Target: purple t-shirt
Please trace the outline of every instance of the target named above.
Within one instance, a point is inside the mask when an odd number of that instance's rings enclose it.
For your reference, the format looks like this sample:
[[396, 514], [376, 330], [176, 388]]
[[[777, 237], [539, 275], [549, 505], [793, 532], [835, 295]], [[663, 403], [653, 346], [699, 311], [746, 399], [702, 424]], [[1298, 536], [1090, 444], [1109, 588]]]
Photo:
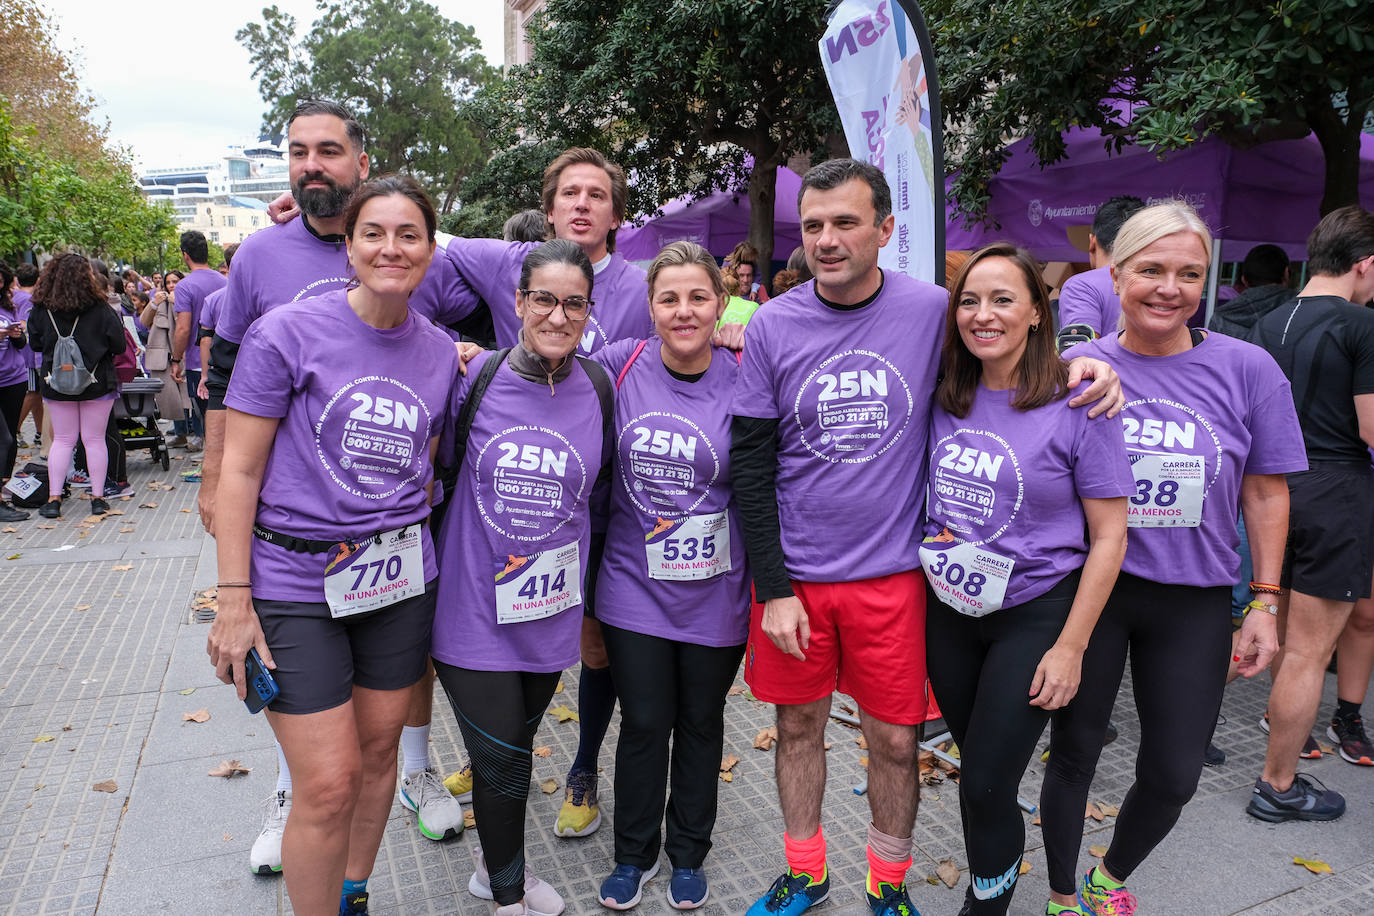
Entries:
[[225, 287], [212, 293], [206, 298], [199, 317], [199, 327], [214, 331], [220, 305], [226, 294]]
[[874, 301], [853, 311], [830, 308], [817, 299], [813, 281], [794, 288], [760, 308], [747, 327], [742, 366], [730, 413], [744, 417], [779, 419], [776, 485], [784, 560], [792, 579], [813, 582], [855, 581], [917, 568], [929, 414], [938, 365], [948, 293], [939, 287], [892, 272], [884, 272], [884, 286]]
[[1109, 266], [1102, 266], [1068, 278], [1062, 286], [1059, 299], [1059, 324], [1061, 328], [1071, 324], [1085, 324], [1092, 328], [1101, 336], [1112, 334], [1117, 330], [1121, 311], [1119, 296], [1115, 293]]
[[22, 293], [24, 299], [20, 299], [21, 292], [15, 288], [12, 292], [11, 309], [0, 307], [0, 386], [8, 386], [28, 381], [28, 371], [33, 364], [29, 354], [33, 351], [27, 348], [21, 349], [18, 341], [5, 336], [9, 325], [27, 321], [28, 313], [31, 309], [31, 300], [27, 293]]
[[199, 371], [201, 367], [200, 351], [197, 342], [200, 319], [206, 297], [226, 287], [226, 279], [213, 269], [197, 269], [191, 271], [176, 287], [174, 307], [174, 314], [191, 313], [191, 329], [184, 355], [183, 368], [188, 371]]
[[1010, 407], [1013, 390], [991, 391], [979, 385], [969, 416], [956, 418], [935, 405], [931, 421], [927, 534], [946, 528], [956, 538], [1014, 561], [1002, 607], [1016, 606], [1044, 594], [1070, 572], [1083, 566], [1089, 548], [1081, 499], [1127, 497], [1135, 491], [1118, 418], [1088, 418], [1088, 408], [1070, 408], [1067, 397], [1027, 412]]
[[[602, 466], [603, 418], [596, 390], [580, 364], [551, 392], [548, 384], [532, 382], [517, 375], [507, 361], [497, 369], [474, 416], [464, 457], [438, 539], [441, 570], [433, 635], [432, 656], [448, 664], [475, 670], [556, 672], [577, 662], [583, 613], [580, 599], [545, 617], [498, 623], [497, 587], [517, 587], [524, 612], [566, 592], [574, 580], [582, 589], [590, 545], [589, 498]], [[541, 583], [536, 575], [525, 582], [522, 569], [536, 570], [575, 544], [580, 574], [570, 579], [550, 568]], [[449, 414], [456, 418], [480, 369], [491, 353], [475, 356], [450, 395]], [[448, 443], [441, 445], [441, 461], [451, 461]]]
[[[692, 383], [674, 378], [663, 364], [659, 337], [647, 340], [616, 391], [614, 421], [616, 444], [610, 521], [596, 594], [596, 617], [614, 626], [662, 638], [715, 647], [739, 645], [747, 640], [750, 599], [745, 551], [730, 484], [730, 405], [739, 364], [732, 351], [717, 349], [706, 374]], [[671, 575], [691, 575], [691, 568], [712, 570], [722, 527], [728, 539], [729, 569], [710, 578], [670, 580], [649, 575], [648, 543], [672, 542], [653, 551], [652, 557]], [[615, 380], [640, 342], [626, 339], [599, 350], [594, 356]]]
[[[345, 292], [339, 291], [275, 309], [254, 323], [244, 339], [224, 402], [229, 409], [281, 420], [266, 466], [255, 520], [272, 531], [313, 540], [349, 540], [423, 521], [430, 515], [425, 489], [432, 477], [428, 446], [441, 427], [457, 357], [450, 339], [413, 311], [398, 328], [381, 330], [364, 323], [349, 306]], [[323, 603], [326, 554], [295, 553], [254, 537], [252, 547], [254, 597]], [[436, 556], [427, 527], [423, 530], [425, 581], [437, 577]]]
[[[31, 294], [25, 290], [15, 287], [12, 292], [12, 300], [15, 304], [19, 319], [27, 324], [33, 306]], [[30, 350], [24, 354], [31, 368], [41, 368], [42, 354], [34, 351]]]
[[[1065, 356], [1093, 356], [1107, 361], [1119, 374], [1127, 402], [1121, 415], [1127, 451], [1139, 477], [1129, 508], [1132, 520], [1123, 571], [1160, 583], [1202, 586], [1235, 585], [1239, 572], [1237, 517], [1243, 475], [1291, 473], [1307, 469], [1306, 453], [1289, 383], [1273, 359], [1264, 349], [1222, 334], [1210, 334], [1201, 343], [1182, 353], [1160, 357], [1141, 356], [1124, 348], [1116, 334], [1073, 347]], [[1199, 525], [1184, 525], [1185, 515], [1196, 511], [1196, 496], [1189, 498], [1189, 480], [1200, 499]]]
[[[312, 233], [302, 218], [283, 224], [269, 226], [247, 237], [234, 257], [234, 265], [216, 319], [215, 334], [231, 342], [240, 343], [252, 323], [271, 308], [345, 288], [353, 276], [343, 241], [326, 240]], [[461, 281], [437, 249], [426, 275], [409, 299], [411, 311], [438, 324], [447, 324], [466, 316], [471, 309]]]
[[[513, 243], [489, 239], [452, 238], [443, 246], [447, 259], [467, 283], [467, 298], [459, 305], [465, 314], [475, 308], [478, 300], [485, 300], [490, 310], [498, 347], [512, 347], [518, 343], [521, 322], [515, 313], [515, 298], [523, 260], [527, 254], [541, 243]], [[594, 303], [577, 352], [588, 356], [609, 343], [625, 339], [642, 340], [653, 334], [645, 272], [614, 253], [604, 268], [596, 273], [592, 296]]]

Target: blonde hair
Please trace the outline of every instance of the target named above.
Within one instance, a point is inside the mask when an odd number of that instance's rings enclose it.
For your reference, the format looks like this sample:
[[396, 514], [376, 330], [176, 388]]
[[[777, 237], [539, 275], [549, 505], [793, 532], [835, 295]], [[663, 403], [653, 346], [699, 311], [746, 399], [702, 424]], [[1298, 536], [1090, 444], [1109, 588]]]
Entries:
[[719, 297], [727, 294], [720, 270], [711, 254], [698, 244], [688, 241], [678, 241], [665, 246], [654, 259], [647, 271], [647, 284], [651, 298], [655, 284], [661, 271], [669, 267], [690, 266], [698, 266], [705, 270], [709, 278], [713, 289]]
[[1145, 248], [1162, 238], [1179, 232], [1192, 232], [1200, 238], [1209, 265], [1212, 254], [1212, 237], [1209, 229], [1192, 206], [1181, 200], [1169, 200], [1146, 207], [1138, 211], [1123, 224], [1117, 235], [1112, 248], [1112, 262], [1118, 272], [1136, 255]]

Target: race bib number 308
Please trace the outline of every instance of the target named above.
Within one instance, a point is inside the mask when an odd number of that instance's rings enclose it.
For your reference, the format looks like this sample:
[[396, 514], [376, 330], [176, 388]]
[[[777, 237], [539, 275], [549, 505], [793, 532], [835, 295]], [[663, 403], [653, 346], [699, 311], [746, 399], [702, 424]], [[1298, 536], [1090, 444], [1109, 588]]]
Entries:
[[1002, 608], [1014, 560], [966, 543], [929, 543], [919, 548], [919, 556], [931, 587], [942, 602], [962, 614], [973, 617], [985, 616]]

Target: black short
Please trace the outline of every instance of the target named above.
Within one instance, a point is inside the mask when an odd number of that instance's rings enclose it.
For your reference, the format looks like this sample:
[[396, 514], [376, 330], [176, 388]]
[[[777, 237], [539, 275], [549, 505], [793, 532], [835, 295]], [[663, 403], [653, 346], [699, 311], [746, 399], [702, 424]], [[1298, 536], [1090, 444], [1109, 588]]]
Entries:
[[584, 616], [595, 618], [595, 592], [606, 541], [606, 534], [593, 532], [590, 539], [589, 553], [584, 582], [583, 596], [584, 600]]
[[1289, 491], [1289, 533], [1280, 585], [1316, 597], [1350, 603], [1370, 595], [1371, 571], [1374, 567], [1374, 468], [1352, 464], [1317, 464], [1310, 471], [1287, 475]]
[[253, 599], [267, 644], [277, 667], [272, 672], [281, 692], [269, 707], [277, 713], [308, 714], [341, 706], [351, 698], [353, 685], [375, 690], [397, 690], [409, 687], [421, 678], [428, 663], [437, 590], [435, 581], [427, 584], [425, 593], [370, 612], [337, 619], [331, 618], [327, 604]]

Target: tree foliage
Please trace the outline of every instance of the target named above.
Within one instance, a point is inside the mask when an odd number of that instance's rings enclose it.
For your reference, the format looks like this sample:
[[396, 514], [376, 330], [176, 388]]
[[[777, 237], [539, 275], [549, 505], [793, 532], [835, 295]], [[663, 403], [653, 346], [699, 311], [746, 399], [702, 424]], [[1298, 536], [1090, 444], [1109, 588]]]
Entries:
[[1075, 125], [1101, 128], [1117, 150], [1129, 140], [1157, 149], [1181, 148], [1212, 133], [1237, 147], [1315, 132], [1326, 156], [1326, 185], [1321, 212], [1357, 201], [1359, 135], [1374, 98], [1374, 72], [1367, 61], [1374, 50], [1374, 5], [1364, 0], [1268, 0], [1264, 3], [1218, 3], [1211, 0], [1022, 0], [1013, 4], [950, 0], [922, 2], [940, 67], [942, 105], [947, 127], [946, 166], [961, 171], [952, 189], [962, 210], [976, 217], [986, 212], [989, 182], [1005, 161], [1007, 137], [1028, 136], [1041, 163], [1056, 162], [1066, 154], [1061, 132]]
[[428, 180], [446, 210], [451, 206], [462, 178], [486, 157], [485, 137], [468, 121], [456, 115], [457, 107], [495, 74], [478, 52], [479, 45], [472, 27], [446, 19], [435, 6], [420, 0], [317, 0], [319, 15], [303, 38], [297, 39], [297, 20], [274, 5], [263, 10], [263, 22], [246, 24], [235, 36], [249, 51], [261, 94], [268, 107], [263, 119], [266, 132], [280, 133], [298, 99], [308, 97], [331, 99], [352, 109], [368, 130], [373, 172], [407, 171]]
[[[748, 183], [752, 214], [750, 236], [765, 266], [772, 249], [773, 190], [777, 167], [791, 157], [820, 151], [839, 126], [816, 48], [823, 29], [826, 0], [551, 0], [528, 31], [533, 60], [484, 92], [472, 108], [492, 134], [495, 158], [466, 188], [465, 199], [515, 185], [521, 193], [504, 197], [508, 212], [539, 204], [526, 191], [553, 152], [571, 144], [599, 148], [633, 175], [632, 213], [651, 212], [679, 194], [699, 195]], [[538, 146], [521, 141], [523, 137], [539, 137]]]
[[75, 67], [58, 49], [58, 27], [30, 0], [0, 0], [0, 252], [12, 256], [29, 250], [54, 251], [70, 248], [92, 255], [123, 259], [157, 247], [158, 240], [174, 232], [175, 222], [169, 209], [149, 206], [140, 193], [127, 152], [106, 146], [107, 126], [95, 120], [93, 98], [81, 87]]

